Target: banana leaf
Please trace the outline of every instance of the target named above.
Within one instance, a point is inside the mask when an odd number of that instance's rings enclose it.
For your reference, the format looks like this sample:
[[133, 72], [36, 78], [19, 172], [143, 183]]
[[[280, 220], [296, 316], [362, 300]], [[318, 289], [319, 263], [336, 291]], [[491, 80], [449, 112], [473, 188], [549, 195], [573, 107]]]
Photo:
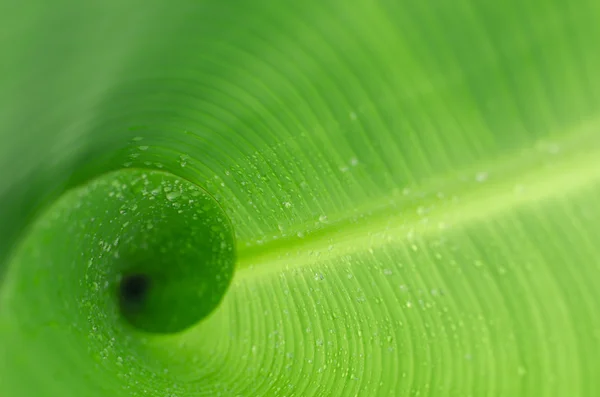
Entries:
[[600, 386], [600, 3], [592, 1], [378, 0], [184, 0], [26, 1], [2, 0], [0, 4], [0, 391], [1, 397], [238, 396], [599, 396]]

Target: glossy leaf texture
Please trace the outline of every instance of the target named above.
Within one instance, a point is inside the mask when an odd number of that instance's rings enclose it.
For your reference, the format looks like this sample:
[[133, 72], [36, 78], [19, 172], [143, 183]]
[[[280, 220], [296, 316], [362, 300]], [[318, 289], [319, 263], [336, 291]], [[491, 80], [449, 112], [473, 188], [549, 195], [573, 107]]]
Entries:
[[22, 4], [8, 0], [0, 4], [0, 395], [9, 397], [110, 396], [600, 396], [600, 290], [600, 23], [600, 2], [443, 0], [169, 1], [108, 0], [101, 3], [33, 0]]

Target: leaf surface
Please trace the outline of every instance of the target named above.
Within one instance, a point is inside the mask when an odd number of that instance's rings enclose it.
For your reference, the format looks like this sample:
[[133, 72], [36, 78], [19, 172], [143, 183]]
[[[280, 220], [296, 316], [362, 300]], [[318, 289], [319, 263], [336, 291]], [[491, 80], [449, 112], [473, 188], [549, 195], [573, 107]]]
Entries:
[[[97, 5], [67, 1], [0, 5], [0, 167], [0, 256], [0, 396], [409, 396], [418, 395], [599, 396], [600, 317], [598, 313], [600, 270], [600, 51], [600, 6], [588, 1], [388, 1], [154, 1], [116, 0]], [[122, 278], [134, 270], [150, 275], [167, 297], [131, 324], [122, 317], [118, 299]], [[197, 318], [195, 325], [175, 333], [166, 324], [187, 324]], [[127, 252], [143, 252], [143, 261], [124, 261]], [[214, 270], [213, 263], [222, 263], [223, 273]], [[235, 252], [226, 251], [235, 238]]]

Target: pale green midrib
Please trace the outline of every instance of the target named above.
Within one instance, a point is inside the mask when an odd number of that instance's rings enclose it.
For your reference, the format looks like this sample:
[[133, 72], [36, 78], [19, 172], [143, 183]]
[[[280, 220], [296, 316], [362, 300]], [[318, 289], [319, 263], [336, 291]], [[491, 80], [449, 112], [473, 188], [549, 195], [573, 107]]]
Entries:
[[[429, 188], [419, 189], [424, 195], [423, 199], [411, 199], [397, 192], [366, 207], [358, 208], [346, 219], [342, 219], [303, 237], [284, 238], [238, 250], [237, 278], [247, 278], [269, 272], [310, 265], [323, 260], [377, 248], [393, 242], [410, 242], [409, 235], [420, 236], [433, 231], [441, 231], [440, 223], [452, 228], [467, 224], [483, 217], [491, 217], [513, 208], [574, 192], [594, 182], [600, 182], [600, 121], [593, 120], [572, 131], [561, 139], [548, 139], [552, 146], [560, 148], [559, 153], [549, 153], [539, 145], [497, 160], [488, 167], [482, 166], [456, 173], [451, 178], [433, 183]], [[482, 183], [475, 182], [467, 183], [459, 181], [459, 175], [473, 176], [478, 171], [485, 171], [490, 178]], [[447, 197], [458, 196], [457, 202], [443, 201], [436, 197], [436, 192], [442, 192]], [[433, 206], [426, 216], [417, 215], [417, 208]], [[352, 219], [357, 215], [366, 215], [357, 222]]]

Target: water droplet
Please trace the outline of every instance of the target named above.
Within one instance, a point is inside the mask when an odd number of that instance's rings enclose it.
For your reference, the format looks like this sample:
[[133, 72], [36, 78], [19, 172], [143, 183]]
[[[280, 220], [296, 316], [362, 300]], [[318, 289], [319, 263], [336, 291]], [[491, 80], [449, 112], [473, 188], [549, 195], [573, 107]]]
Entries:
[[535, 146], [536, 150], [547, 153], [553, 155], [557, 155], [560, 151], [560, 146], [556, 143], [544, 141], [539, 141]]
[[488, 172], [483, 171], [476, 173], [475, 178], [476, 182], [481, 183], [485, 182], [488, 178], [489, 176]]
[[181, 155], [180, 158], [180, 165], [182, 168], [187, 166], [187, 161], [189, 158], [189, 156], [185, 155]]
[[171, 201], [175, 200], [176, 199], [181, 196], [181, 192], [179, 191], [173, 191], [166, 194], [166, 198]]
[[522, 194], [525, 190], [525, 186], [521, 184], [516, 184], [513, 189], [515, 194], [518, 195]]

